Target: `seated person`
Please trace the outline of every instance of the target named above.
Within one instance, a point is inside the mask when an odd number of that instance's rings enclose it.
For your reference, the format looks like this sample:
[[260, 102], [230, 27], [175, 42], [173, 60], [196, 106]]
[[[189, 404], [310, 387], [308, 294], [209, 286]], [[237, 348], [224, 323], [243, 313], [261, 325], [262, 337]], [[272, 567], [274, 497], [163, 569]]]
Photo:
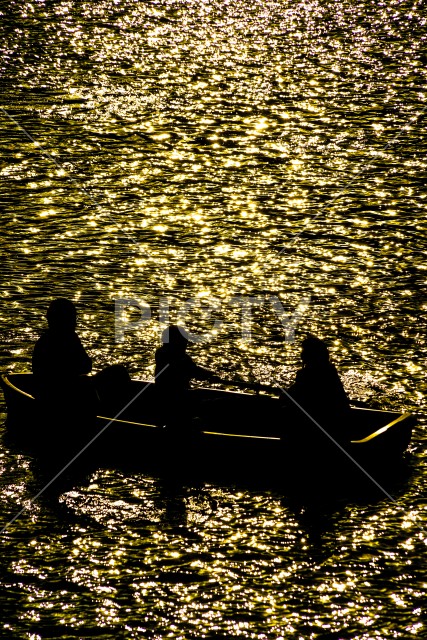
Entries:
[[[328, 349], [323, 341], [313, 336], [309, 336], [302, 343], [302, 351], [301, 356], [304, 367], [297, 372], [295, 381], [287, 391], [304, 410], [323, 427], [328, 429], [331, 433], [342, 428], [341, 422], [349, 417], [350, 407], [349, 401], [335, 366], [330, 362]], [[292, 402], [288, 399], [287, 405]]]
[[177, 396], [189, 390], [191, 379], [216, 381], [220, 381], [220, 378], [210, 371], [195, 364], [193, 360], [186, 352], [188, 344], [188, 338], [185, 329], [176, 325], [171, 325], [162, 332], [162, 346], [158, 348], [155, 354], [155, 381], [156, 389], [169, 395]]
[[37, 341], [34, 348], [32, 358], [32, 370], [35, 375], [42, 378], [50, 379], [54, 382], [59, 378], [67, 377], [71, 378], [90, 373], [92, 368], [92, 362], [75, 331], [77, 316], [75, 305], [69, 300], [64, 298], [59, 298], [51, 302], [47, 311], [48, 328]]
[[90, 373], [92, 368], [92, 362], [75, 331], [77, 315], [75, 306], [69, 299], [59, 298], [51, 302], [47, 311], [48, 328], [37, 341], [34, 348], [32, 358], [32, 370], [36, 378], [35, 396], [42, 404], [46, 417], [53, 418], [55, 425], [58, 415], [61, 422], [71, 421], [75, 430], [85, 429], [85, 419], [97, 414], [98, 398], [91, 378], [84, 375]]

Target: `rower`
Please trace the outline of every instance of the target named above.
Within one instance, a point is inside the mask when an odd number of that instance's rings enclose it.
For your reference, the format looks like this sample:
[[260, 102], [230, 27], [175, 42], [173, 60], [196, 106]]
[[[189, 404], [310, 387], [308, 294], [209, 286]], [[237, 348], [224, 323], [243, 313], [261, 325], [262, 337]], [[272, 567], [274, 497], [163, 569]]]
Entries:
[[176, 325], [171, 325], [162, 332], [162, 346], [158, 348], [155, 354], [155, 388], [158, 396], [166, 408], [164, 417], [166, 422], [183, 423], [189, 420], [189, 402], [188, 393], [190, 389], [190, 383], [192, 379], [220, 382], [220, 378], [211, 371], [196, 364], [186, 352], [189, 340], [188, 334], [184, 328]]
[[189, 340], [186, 330], [182, 327], [175, 325], [171, 325], [164, 330], [162, 334], [162, 346], [158, 348], [155, 354], [155, 360], [156, 364], [155, 373], [155, 383], [158, 390], [168, 395], [175, 396], [183, 393], [189, 390], [191, 379], [208, 380], [212, 382], [218, 382], [222, 380], [211, 371], [196, 364], [193, 360], [186, 352]]
[[[350, 414], [350, 404], [336, 368], [330, 360], [329, 352], [325, 343], [317, 337], [309, 336], [302, 342], [301, 358], [304, 366], [297, 372], [295, 381], [288, 390], [293, 399], [315, 420], [330, 433], [338, 436], [344, 422], [348, 422]], [[292, 404], [289, 399], [286, 404]], [[299, 411], [296, 405], [294, 410]]]

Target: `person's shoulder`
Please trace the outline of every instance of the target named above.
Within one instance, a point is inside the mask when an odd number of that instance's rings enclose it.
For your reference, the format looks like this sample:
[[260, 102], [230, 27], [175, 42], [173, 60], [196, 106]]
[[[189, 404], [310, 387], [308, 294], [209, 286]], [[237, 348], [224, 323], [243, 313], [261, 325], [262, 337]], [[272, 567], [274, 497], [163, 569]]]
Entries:
[[74, 331], [67, 334], [67, 335], [70, 340], [81, 342], [81, 340], [77, 333]]
[[41, 333], [38, 339], [39, 342], [40, 340], [44, 341], [50, 338], [51, 336], [51, 332], [48, 330], [50, 329], [44, 329]]
[[298, 383], [303, 382], [312, 378], [313, 374], [312, 370], [308, 367], [303, 367], [296, 372], [295, 377], [295, 383]]
[[156, 361], [160, 359], [164, 359], [168, 357], [168, 353], [167, 350], [163, 344], [162, 346], [158, 347], [155, 352], [155, 357]]
[[330, 375], [334, 377], [339, 377], [338, 371], [336, 367], [333, 363], [328, 363], [328, 368], [327, 370], [329, 374]]
[[80, 338], [76, 332], [72, 331], [73, 332], [69, 332], [59, 333], [54, 335], [52, 334], [50, 341], [57, 344], [67, 348], [78, 349], [83, 348], [83, 346]]
[[197, 369], [203, 369], [202, 367], [198, 367], [198, 366], [193, 359], [188, 353], [184, 353], [182, 356], [182, 363], [187, 367]]
[[36, 341], [35, 346], [36, 347], [41, 347], [48, 344], [51, 340], [51, 338], [49, 330], [44, 330], [40, 335]]

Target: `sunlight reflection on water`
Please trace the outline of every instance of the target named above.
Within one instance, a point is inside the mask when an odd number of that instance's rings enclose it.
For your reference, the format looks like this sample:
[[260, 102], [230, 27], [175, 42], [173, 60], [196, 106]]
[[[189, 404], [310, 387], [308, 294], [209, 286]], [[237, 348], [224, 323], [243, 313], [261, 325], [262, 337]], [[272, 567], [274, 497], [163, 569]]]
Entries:
[[[425, 387], [425, 197], [426, 143], [423, 110], [426, 106], [425, 21], [421, 3], [323, 2], [179, 2], [140, 3], [130, 0], [84, 3], [18, 0], [1, 9], [3, 90], [0, 115], [2, 236], [1, 368], [25, 372], [51, 296], [65, 295], [79, 303], [81, 336], [99, 369], [111, 362], [126, 362], [133, 376], [151, 376], [158, 337], [159, 298], [169, 298], [172, 322], [187, 298], [219, 299], [222, 326], [210, 343], [191, 347], [197, 361], [227, 376], [290, 383], [299, 361], [299, 340], [308, 330], [327, 338], [349, 394], [385, 407], [423, 411]], [[54, 628], [56, 635], [201, 638], [422, 638], [425, 546], [422, 533], [425, 456], [422, 418], [414, 439], [413, 477], [396, 491], [396, 504], [374, 501], [298, 508], [275, 491], [211, 485], [166, 487], [160, 478], [103, 469], [57, 495], [34, 504], [4, 539], [4, 633], [30, 638]], [[13, 513], [40, 488], [39, 470], [4, 445], [1, 460], [3, 513]], [[251, 342], [242, 341], [239, 310], [229, 302], [235, 296], [276, 295], [290, 315], [305, 296], [311, 300], [297, 327], [295, 344], [288, 342], [279, 320], [267, 303], [254, 311]], [[115, 298], [137, 298], [151, 304], [153, 319], [118, 345], [113, 338]], [[190, 329], [206, 332], [213, 324], [200, 313], [192, 315]], [[11, 115], [39, 144], [35, 146], [6, 114]], [[61, 166], [42, 155], [45, 148]]]

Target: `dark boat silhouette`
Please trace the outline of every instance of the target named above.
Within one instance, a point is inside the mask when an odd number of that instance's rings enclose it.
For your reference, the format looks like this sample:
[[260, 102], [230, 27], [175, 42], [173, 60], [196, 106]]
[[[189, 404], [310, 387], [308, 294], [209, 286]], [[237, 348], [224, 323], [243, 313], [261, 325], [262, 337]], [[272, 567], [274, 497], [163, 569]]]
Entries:
[[288, 417], [278, 399], [269, 395], [200, 388], [189, 391], [186, 413], [188, 420], [165, 425], [165, 407], [161, 405], [153, 383], [133, 379], [126, 390], [108, 395], [101, 404], [96, 418], [60, 406], [44, 407], [34, 398], [34, 379], [32, 374], [7, 374], [0, 377], [9, 415], [6, 422], [8, 435], [28, 449], [59, 460], [77, 454], [85, 446], [84, 454], [100, 464], [113, 464], [125, 461], [131, 464], [149, 464], [156, 460], [173, 469], [195, 467], [207, 474], [211, 469], [237, 472], [242, 468], [256, 476], [268, 473], [290, 478], [296, 483], [331, 474], [335, 481], [344, 470], [351, 470], [363, 475], [360, 466], [369, 473], [393, 473], [409, 444], [415, 420], [413, 414], [353, 407], [348, 421], [342, 432], [348, 434], [336, 445], [303, 415], [299, 418], [294, 410]]

